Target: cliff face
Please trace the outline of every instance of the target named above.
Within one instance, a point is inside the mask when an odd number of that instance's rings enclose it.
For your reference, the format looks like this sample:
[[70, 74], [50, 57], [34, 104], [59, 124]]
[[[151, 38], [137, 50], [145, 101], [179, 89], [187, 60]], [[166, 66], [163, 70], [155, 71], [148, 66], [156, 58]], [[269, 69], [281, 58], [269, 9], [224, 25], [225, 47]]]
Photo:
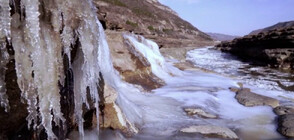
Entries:
[[266, 65], [270, 65], [274, 67], [278, 67], [284, 69], [294, 69], [294, 25], [293, 27], [278, 29], [266, 32], [262, 32], [256, 35], [248, 35], [242, 38], [235, 39], [230, 42], [223, 42], [215, 47], [223, 51], [229, 52], [247, 60], [252, 60], [261, 64]]
[[162, 47], [172, 47], [203, 46], [212, 44], [212, 40], [209, 36], [202, 32], [186, 21], [180, 18], [174, 11], [167, 7], [161, 4], [156, 0], [95, 0], [94, 3], [98, 7], [99, 11], [99, 18], [103, 25], [104, 23], [104, 28], [111, 30], [117, 30], [130, 31], [144, 36], [155, 41]]

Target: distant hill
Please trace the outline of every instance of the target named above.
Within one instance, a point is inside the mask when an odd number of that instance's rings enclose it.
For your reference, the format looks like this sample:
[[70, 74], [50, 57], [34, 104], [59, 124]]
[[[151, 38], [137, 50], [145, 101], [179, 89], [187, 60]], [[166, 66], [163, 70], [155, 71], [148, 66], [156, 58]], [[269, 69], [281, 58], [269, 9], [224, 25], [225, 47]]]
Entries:
[[261, 32], [267, 32], [273, 30], [284, 28], [286, 28], [294, 26], [294, 21], [290, 21], [286, 22], [280, 22], [272, 26], [267, 27], [262, 29], [255, 30], [248, 34], [251, 35], [255, 35]]
[[230, 41], [236, 38], [240, 37], [241, 36], [236, 36], [223, 34], [217, 33], [205, 33], [207, 34], [213, 39], [217, 41]]

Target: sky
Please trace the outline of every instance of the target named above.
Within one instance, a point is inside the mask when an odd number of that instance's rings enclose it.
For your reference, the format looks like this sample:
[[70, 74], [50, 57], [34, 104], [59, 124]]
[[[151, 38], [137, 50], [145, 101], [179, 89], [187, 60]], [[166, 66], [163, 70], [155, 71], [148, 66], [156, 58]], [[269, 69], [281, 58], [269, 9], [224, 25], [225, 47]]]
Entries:
[[275, 24], [279, 22], [283, 22], [287, 21], [294, 20], [294, 0], [158, 0], [163, 4], [170, 7], [178, 13], [180, 17], [184, 19], [189, 22], [202, 31], [206, 32], [221, 33], [231, 35], [237, 35], [242, 36], [247, 34], [254, 30], [264, 28]]

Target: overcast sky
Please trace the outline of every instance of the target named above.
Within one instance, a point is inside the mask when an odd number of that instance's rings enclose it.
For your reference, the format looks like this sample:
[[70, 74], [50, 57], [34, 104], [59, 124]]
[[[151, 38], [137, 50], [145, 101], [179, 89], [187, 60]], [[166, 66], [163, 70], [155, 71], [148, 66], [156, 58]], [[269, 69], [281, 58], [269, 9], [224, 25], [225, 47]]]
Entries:
[[222, 33], [232, 35], [245, 35], [253, 30], [262, 28], [273, 25], [279, 22], [294, 20], [294, 0], [158, 0], [163, 4], [168, 6], [174, 10], [184, 19], [191, 23], [196, 27], [202, 31], [207, 32]]

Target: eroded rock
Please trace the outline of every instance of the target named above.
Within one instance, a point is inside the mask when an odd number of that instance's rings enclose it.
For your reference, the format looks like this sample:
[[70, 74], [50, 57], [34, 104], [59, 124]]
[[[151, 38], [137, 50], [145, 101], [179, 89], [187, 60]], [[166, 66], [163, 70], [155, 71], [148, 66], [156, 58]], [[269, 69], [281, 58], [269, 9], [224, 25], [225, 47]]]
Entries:
[[278, 106], [279, 106], [279, 101], [276, 99], [269, 97], [257, 94], [250, 91], [250, 89], [248, 89], [244, 88], [246, 89], [241, 89], [236, 92], [236, 96], [235, 97], [238, 101], [241, 104], [248, 107], [257, 106], [266, 105], [270, 106], [274, 108]]
[[184, 133], [199, 133], [208, 136], [214, 136], [222, 138], [233, 139], [238, 139], [238, 137], [233, 131], [228, 128], [224, 127], [209, 125], [199, 125], [197, 126], [192, 126], [185, 128], [181, 129], [180, 131]]

